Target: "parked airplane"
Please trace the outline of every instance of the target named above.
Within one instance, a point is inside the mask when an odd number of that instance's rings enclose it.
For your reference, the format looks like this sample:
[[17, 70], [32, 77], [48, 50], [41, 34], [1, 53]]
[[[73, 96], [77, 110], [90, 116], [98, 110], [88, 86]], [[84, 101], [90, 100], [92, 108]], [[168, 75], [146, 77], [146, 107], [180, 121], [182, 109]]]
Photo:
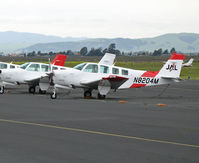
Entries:
[[78, 65], [73, 68], [66, 68], [66, 70], [61, 71], [57, 70], [52, 72], [51, 79], [54, 85], [53, 93], [51, 95], [51, 99], [56, 99], [57, 95], [57, 89], [62, 88], [66, 89], [79, 88], [84, 88], [84, 97], [92, 97], [92, 90], [97, 89], [98, 91], [98, 98], [104, 99], [110, 90], [111, 89], [117, 90], [118, 89], [136, 88], [148, 86], [155, 86], [164, 84], [168, 84], [180, 81], [180, 74], [183, 60], [186, 57], [182, 54], [178, 54], [174, 52], [172, 55], [160, 71], [155, 71], [157, 72], [150, 71], [136, 70], [114, 66], [113, 63], [114, 63], [115, 55], [111, 54], [106, 54], [99, 63], [82, 63]]
[[182, 67], [191, 67], [194, 59], [192, 58], [186, 63], [182, 64]]
[[14, 69], [19, 67], [19, 65], [13, 64], [12, 63], [0, 62], [0, 70], [3, 69]]
[[44, 93], [45, 93], [47, 89], [46, 84], [42, 82], [42, 78], [49, 76], [46, 74], [50, 72], [52, 67], [52, 70], [61, 70], [66, 69], [63, 67], [67, 56], [65, 55], [58, 54], [54, 59], [52, 62], [52, 66], [49, 66], [49, 64], [39, 63], [35, 62], [31, 62], [25, 63], [18, 68], [16, 69], [4, 69], [0, 70], [0, 94], [3, 94], [5, 85], [13, 85], [28, 84], [29, 86], [29, 93], [35, 93], [35, 89], [38, 85], [40, 86], [39, 93], [43, 94]]

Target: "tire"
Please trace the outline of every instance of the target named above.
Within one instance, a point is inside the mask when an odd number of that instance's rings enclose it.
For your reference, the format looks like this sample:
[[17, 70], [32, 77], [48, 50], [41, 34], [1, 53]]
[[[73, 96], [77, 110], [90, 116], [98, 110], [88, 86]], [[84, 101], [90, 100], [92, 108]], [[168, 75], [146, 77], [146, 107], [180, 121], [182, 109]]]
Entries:
[[90, 98], [92, 95], [91, 91], [85, 91], [84, 94], [84, 98]]
[[4, 86], [1, 86], [0, 89], [0, 94], [4, 94]]
[[55, 93], [51, 93], [50, 97], [51, 95], [51, 99], [56, 99], [57, 98], [57, 94]]
[[45, 89], [44, 91], [40, 89], [39, 90], [39, 94], [46, 94], [46, 93]]
[[105, 99], [106, 97], [106, 95], [102, 95], [99, 93], [98, 92], [97, 98], [100, 99]]
[[35, 92], [35, 87], [29, 87], [29, 93], [30, 93], [34, 94]]

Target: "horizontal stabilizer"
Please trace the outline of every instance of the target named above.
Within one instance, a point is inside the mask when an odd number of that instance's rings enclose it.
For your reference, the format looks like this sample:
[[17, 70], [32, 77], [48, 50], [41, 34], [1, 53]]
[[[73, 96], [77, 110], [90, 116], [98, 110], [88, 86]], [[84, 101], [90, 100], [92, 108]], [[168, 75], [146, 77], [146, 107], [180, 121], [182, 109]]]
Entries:
[[182, 64], [182, 67], [191, 67], [194, 59], [192, 58], [186, 63]]

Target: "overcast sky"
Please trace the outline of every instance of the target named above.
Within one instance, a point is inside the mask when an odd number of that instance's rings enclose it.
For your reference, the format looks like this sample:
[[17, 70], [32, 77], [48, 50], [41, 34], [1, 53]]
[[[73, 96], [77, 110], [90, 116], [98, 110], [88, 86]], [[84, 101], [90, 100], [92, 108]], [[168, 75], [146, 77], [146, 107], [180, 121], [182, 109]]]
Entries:
[[152, 37], [167, 33], [178, 33], [182, 32], [199, 33], [199, 0], [15, 0], [0, 0], [0, 31], [9, 31], [28, 32], [62, 36], [82, 37], [103, 38], [101, 37], [113, 38], [118, 37], [133, 38]]

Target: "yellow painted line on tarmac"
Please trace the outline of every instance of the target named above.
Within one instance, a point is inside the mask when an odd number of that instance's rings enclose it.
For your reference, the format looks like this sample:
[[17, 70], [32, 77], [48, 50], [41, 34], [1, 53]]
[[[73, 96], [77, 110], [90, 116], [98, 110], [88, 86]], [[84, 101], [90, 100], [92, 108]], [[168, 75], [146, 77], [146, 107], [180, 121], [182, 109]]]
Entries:
[[72, 128], [57, 126], [44, 124], [28, 122], [18, 121], [6, 119], [0, 119], [0, 122], [4, 122], [18, 124], [28, 125], [35, 126], [50, 128], [59, 129], [65, 130], [78, 132], [92, 134], [108, 136], [123, 138], [127, 139], [131, 139], [143, 141], [159, 143], [165, 144], [169, 144], [173, 145], [182, 146], [186, 147], [199, 148], [199, 145], [187, 144], [180, 143], [176, 142], [166, 141], [162, 140], [150, 139], [140, 137], [130, 136], [123, 135], [110, 133], [96, 131], [81, 129], [76, 128]]

